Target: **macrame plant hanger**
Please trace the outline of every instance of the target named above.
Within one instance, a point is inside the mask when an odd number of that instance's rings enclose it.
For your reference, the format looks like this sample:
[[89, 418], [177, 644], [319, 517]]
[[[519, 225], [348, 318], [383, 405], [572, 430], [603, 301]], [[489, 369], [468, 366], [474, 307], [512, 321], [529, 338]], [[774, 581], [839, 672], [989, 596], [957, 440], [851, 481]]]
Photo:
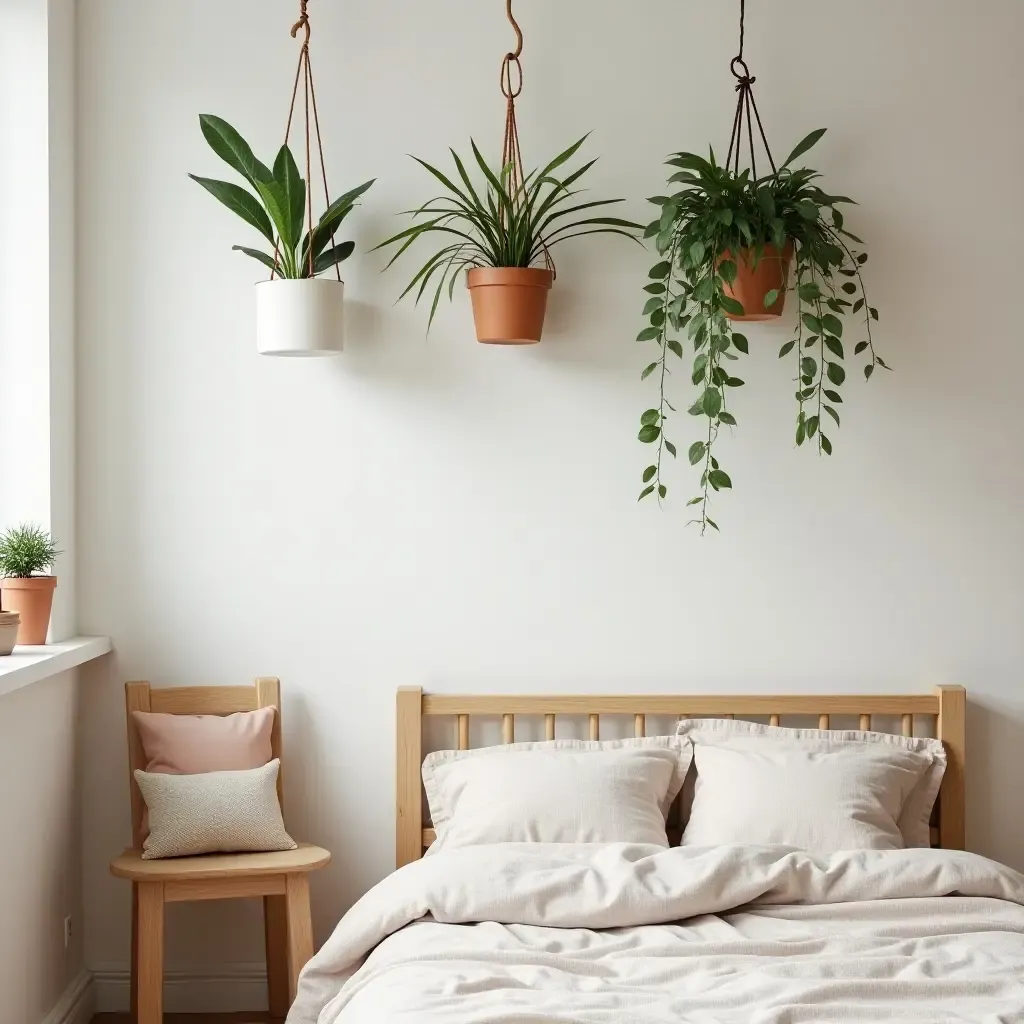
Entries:
[[[521, 61], [524, 41], [523, 33], [512, 12], [512, 0], [506, 0], [506, 15], [516, 35], [516, 49], [506, 54], [502, 62], [500, 81], [502, 93], [506, 100], [506, 117], [502, 157], [502, 170], [507, 176], [507, 187], [514, 200], [522, 191], [525, 175], [518, 132], [515, 103], [523, 88], [523, 73]], [[547, 246], [542, 242], [545, 265], [555, 275], [556, 268]], [[498, 215], [503, 225], [506, 221], [506, 215], [503, 208]], [[515, 66], [517, 83], [513, 83], [512, 67]]]
[[[311, 28], [308, 13], [308, 0], [300, 0], [300, 19], [291, 27], [290, 34], [294, 40], [300, 31], [304, 31], [304, 38], [300, 50], [286, 126], [284, 145], [288, 145], [295, 115], [301, 82], [303, 86], [304, 102], [304, 119], [306, 207], [311, 242], [314, 227], [312, 207], [313, 203], [313, 185], [312, 136], [315, 135], [325, 202], [329, 207], [330, 199], [310, 55]], [[314, 277], [314, 248], [311, 243], [308, 248], [308, 269], [310, 280]], [[274, 256], [275, 267], [271, 271], [271, 281], [275, 276], [279, 249], [276, 245]], [[335, 264], [336, 279], [341, 282], [340, 267]], [[335, 243], [332, 230], [332, 248]]]
[[739, 54], [730, 61], [730, 71], [737, 80], [736, 89], [738, 96], [725, 169], [732, 167], [734, 173], [739, 174], [745, 121], [750, 163], [751, 177], [757, 181], [755, 146], [753, 128], [755, 120], [773, 174], [778, 174], [768, 143], [754, 97], [752, 85], [757, 81], [750, 73], [744, 58], [745, 24], [745, 0], [740, 0], [740, 37]]

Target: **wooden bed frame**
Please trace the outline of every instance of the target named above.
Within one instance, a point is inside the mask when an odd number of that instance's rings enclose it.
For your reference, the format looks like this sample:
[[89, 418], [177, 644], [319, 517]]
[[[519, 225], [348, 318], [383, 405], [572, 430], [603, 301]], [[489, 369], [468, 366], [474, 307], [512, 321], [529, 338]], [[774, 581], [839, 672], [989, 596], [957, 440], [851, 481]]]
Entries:
[[914, 716], [930, 717], [934, 723], [934, 735], [946, 745], [948, 763], [932, 822], [932, 845], [948, 849], [965, 849], [965, 739], [966, 693], [962, 686], [939, 686], [930, 694], [898, 695], [786, 695], [772, 696], [622, 695], [520, 696], [424, 694], [420, 688], [402, 687], [397, 694], [397, 755], [396, 860], [399, 867], [420, 858], [435, 838], [433, 829], [424, 827], [422, 778], [424, 717], [451, 717], [456, 749], [468, 750], [470, 715], [500, 716], [503, 743], [515, 742], [515, 716], [544, 716], [546, 739], [554, 739], [556, 715], [586, 716], [591, 739], [599, 739], [601, 715], [632, 716], [635, 736], [645, 736], [647, 715], [685, 717], [768, 718], [771, 725], [780, 725], [783, 716], [816, 716], [820, 730], [830, 728], [830, 716], [857, 716], [860, 730], [870, 731], [874, 715], [899, 718], [903, 735], [914, 735]]

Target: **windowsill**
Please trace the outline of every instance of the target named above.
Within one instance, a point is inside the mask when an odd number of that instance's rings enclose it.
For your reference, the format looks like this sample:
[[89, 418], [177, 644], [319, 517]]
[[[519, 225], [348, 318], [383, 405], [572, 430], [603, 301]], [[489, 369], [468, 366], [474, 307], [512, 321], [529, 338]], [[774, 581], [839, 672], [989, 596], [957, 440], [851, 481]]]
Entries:
[[0, 658], [0, 696], [76, 667], [112, 651], [111, 639], [107, 637], [78, 637], [63, 642], [44, 646], [17, 646], [12, 655]]

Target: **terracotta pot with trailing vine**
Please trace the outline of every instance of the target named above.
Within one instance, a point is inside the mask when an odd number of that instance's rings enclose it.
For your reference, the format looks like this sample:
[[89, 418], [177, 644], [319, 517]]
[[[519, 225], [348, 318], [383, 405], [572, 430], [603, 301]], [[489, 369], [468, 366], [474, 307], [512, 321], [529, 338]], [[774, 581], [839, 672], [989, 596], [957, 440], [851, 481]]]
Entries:
[[520, 345], [537, 343], [541, 340], [549, 292], [555, 276], [551, 270], [535, 268], [476, 268], [467, 272], [467, 283], [471, 296], [476, 332], [478, 341], [485, 344]]
[[736, 264], [736, 274], [731, 282], [723, 282], [723, 294], [741, 305], [743, 313], [726, 310], [727, 319], [737, 322], [778, 320], [784, 311], [789, 272], [794, 250], [793, 241], [788, 239], [781, 250], [772, 243], [764, 245], [760, 252], [754, 247], [741, 248], [735, 253], [729, 249], [723, 250], [721, 262], [727, 260]]

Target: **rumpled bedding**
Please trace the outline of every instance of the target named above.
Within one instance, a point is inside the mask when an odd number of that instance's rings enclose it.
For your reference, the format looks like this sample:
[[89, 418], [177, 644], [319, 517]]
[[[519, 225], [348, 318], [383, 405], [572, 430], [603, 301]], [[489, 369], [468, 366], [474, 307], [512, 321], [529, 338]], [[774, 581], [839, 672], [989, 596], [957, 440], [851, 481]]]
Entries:
[[502, 844], [441, 851], [391, 874], [358, 902], [303, 971], [287, 1024], [669, 1024], [798, 1024], [811, 1021], [1024, 1022], [1024, 875], [975, 854], [940, 850], [851, 851], [823, 859], [786, 847], [663, 848], [633, 845]]

